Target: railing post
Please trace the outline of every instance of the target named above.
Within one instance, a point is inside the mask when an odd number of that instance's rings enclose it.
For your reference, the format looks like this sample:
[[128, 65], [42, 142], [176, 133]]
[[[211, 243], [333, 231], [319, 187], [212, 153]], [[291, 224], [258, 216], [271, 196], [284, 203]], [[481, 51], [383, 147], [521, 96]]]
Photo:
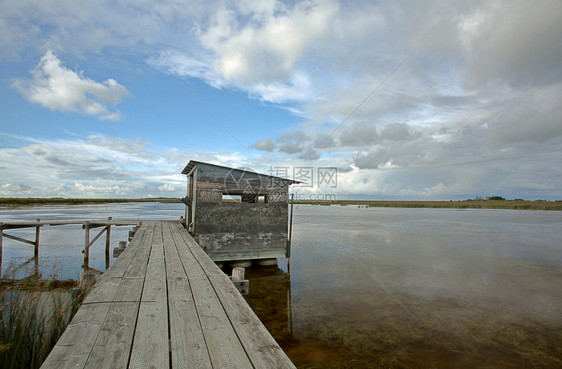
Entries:
[[[35, 240], [34, 245], [34, 256], [37, 258], [39, 255], [39, 250], [40, 232], [40, 225], [37, 225], [36, 228]], [[39, 217], [37, 220], [38, 224], [40, 221]]]
[[88, 220], [84, 224], [85, 233], [84, 242], [84, 251], [83, 249], [84, 257], [84, 267], [87, 268], [89, 267], [89, 246], [90, 240], [89, 242], [90, 237], [89, 233], [90, 229]]
[[3, 242], [3, 224], [4, 223], [0, 222], [0, 278], [2, 274], [2, 260]]
[[[107, 228], [106, 226], [106, 240], [105, 251], [107, 255], [109, 255], [110, 249], [110, 243], [111, 229], [111, 224], [108, 224]], [[112, 220], [112, 217], [108, 217], [108, 221]]]
[[[106, 270], [109, 268], [110, 264], [110, 255], [111, 235], [111, 224], [107, 224], [109, 225], [106, 228], [106, 235], [105, 254], [105, 260]], [[108, 217], [108, 221], [112, 220], [112, 217]]]

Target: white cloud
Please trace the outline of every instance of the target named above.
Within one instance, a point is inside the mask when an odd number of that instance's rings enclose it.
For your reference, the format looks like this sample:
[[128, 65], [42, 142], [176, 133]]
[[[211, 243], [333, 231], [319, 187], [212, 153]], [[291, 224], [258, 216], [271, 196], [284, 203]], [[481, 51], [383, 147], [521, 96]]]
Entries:
[[33, 193], [33, 188], [29, 186], [15, 183], [5, 183], [0, 185], [0, 196], [11, 197], [17, 197], [28, 196]]
[[[152, 152], [142, 140], [128, 142], [110, 137], [92, 137], [83, 141], [31, 142], [16, 149], [3, 149], [0, 169], [20, 182], [39, 189], [41, 179], [55, 189], [70, 174], [79, 175], [78, 183], [99, 188], [128, 188], [145, 193], [159, 193], [166, 187], [182, 188], [174, 178], [161, 179], [191, 157], [228, 166], [286, 164], [338, 166], [342, 171], [342, 193], [380, 196], [435, 197], [454, 195], [498, 194], [504, 188], [525, 198], [541, 193], [559, 197], [561, 185], [559, 165], [562, 130], [562, 37], [562, 23], [558, 19], [562, 9], [562, 1], [484, 0], [468, 1], [326, 1], [194, 2], [187, 6], [180, 1], [107, 3], [102, 1], [81, 7], [73, 1], [59, 0], [56, 4], [23, 0], [0, 2], [0, 45], [5, 52], [0, 59], [45, 52], [38, 44], [81, 57], [120, 47], [116, 55], [139, 55], [156, 69], [161, 70], [153, 55], [175, 75], [200, 79], [213, 87], [245, 92], [252, 98], [276, 104], [302, 118], [300, 125], [270, 128], [265, 120], [263, 135], [253, 139], [262, 156], [250, 158], [243, 152], [216, 153]], [[42, 60], [29, 81], [17, 80], [15, 85], [31, 99], [34, 86], [40, 91], [36, 102], [52, 109], [78, 111], [107, 119], [119, 119], [119, 112], [111, 107], [122, 99], [126, 90], [115, 82], [97, 82], [64, 67], [52, 52], [42, 58], [52, 60], [50, 73]], [[39, 163], [27, 182], [11, 163], [23, 165], [30, 162]], [[413, 51], [413, 56], [359, 107], [360, 103]], [[150, 192], [130, 184], [141, 180], [148, 183]], [[77, 190], [73, 183], [63, 182], [67, 189]], [[83, 166], [73, 164], [68, 152]], [[333, 130], [355, 111], [338, 130]], [[64, 91], [73, 92], [70, 99]]]
[[309, 73], [306, 66], [302, 63], [306, 56], [324, 40], [328, 39], [333, 31], [331, 26], [339, 7], [335, 1], [304, 1], [289, 5], [279, 1], [270, 1], [257, 4], [243, 2], [220, 6], [215, 13], [211, 15], [207, 24], [199, 26], [197, 35], [203, 50], [197, 51], [197, 57], [191, 56], [179, 51], [168, 51], [160, 54], [158, 61], [164, 64], [170, 71], [179, 75], [199, 78], [216, 87], [230, 86], [247, 91], [251, 97], [275, 103], [281, 103], [297, 101], [307, 101], [315, 98], [310, 84]]
[[274, 150], [275, 149], [275, 145], [272, 139], [270, 138], [263, 138], [256, 142], [256, 143], [252, 146], [258, 150], [270, 152]]
[[47, 51], [35, 68], [31, 72], [32, 78], [28, 80], [16, 79], [12, 85], [26, 98], [30, 101], [52, 110], [79, 112], [83, 114], [95, 116], [102, 120], [117, 121], [124, 117], [118, 110], [112, 111], [108, 108], [117, 104], [124, 98], [130, 96], [128, 90], [113, 79], [109, 79], [102, 83], [97, 82], [84, 76], [83, 72], [75, 72], [63, 66], [60, 61], [51, 51]]
[[175, 192], [177, 191], [175, 187], [169, 183], [166, 183], [158, 187], [159, 190], [165, 192]]
[[180, 173], [189, 160], [197, 160], [235, 167], [242, 166], [251, 166], [247, 159], [238, 153], [224, 152], [167, 150], [163, 151], [149, 149], [146, 141], [134, 138], [128, 141], [99, 134], [93, 134], [83, 139], [76, 138], [48, 140], [19, 136], [9, 136], [0, 133], [0, 138], [11, 138], [11, 148], [0, 147], [0, 170], [2, 174], [0, 181], [0, 196], [9, 197], [108, 197], [142, 198], [152, 194], [163, 194], [168, 197], [184, 197], [186, 177]]
[[[337, 13], [338, 5], [334, 2], [318, 2], [308, 1], [295, 3], [292, 7], [279, 2], [271, 3], [276, 5], [252, 11], [252, 7], [244, 9], [243, 3], [236, 9], [220, 8], [211, 20], [211, 25], [200, 34], [202, 45], [215, 53], [214, 71], [226, 79], [240, 85], [265, 84], [290, 79], [295, 66], [315, 42], [327, 36], [330, 32], [330, 24]], [[241, 21], [240, 12], [246, 16], [246, 21]]]

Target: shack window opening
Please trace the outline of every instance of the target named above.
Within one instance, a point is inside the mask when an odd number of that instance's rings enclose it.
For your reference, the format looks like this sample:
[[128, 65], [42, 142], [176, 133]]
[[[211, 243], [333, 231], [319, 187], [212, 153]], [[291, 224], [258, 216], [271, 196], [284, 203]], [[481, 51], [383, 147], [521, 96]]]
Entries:
[[222, 202], [242, 202], [242, 195], [237, 195], [223, 194], [222, 197]]
[[268, 201], [268, 196], [266, 195], [259, 195], [258, 198], [258, 203], [266, 203], [267, 205]]
[[252, 193], [245, 193], [242, 195], [242, 199], [241, 201], [245, 203], [256, 203], [257, 201], [257, 195]]

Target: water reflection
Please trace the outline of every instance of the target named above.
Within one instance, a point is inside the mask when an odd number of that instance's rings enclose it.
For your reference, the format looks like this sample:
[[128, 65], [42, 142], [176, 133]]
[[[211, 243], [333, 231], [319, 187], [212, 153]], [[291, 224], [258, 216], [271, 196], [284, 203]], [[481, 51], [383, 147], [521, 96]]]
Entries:
[[[291, 274], [278, 282], [265, 283], [256, 292], [250, 279], [250, 290], [258, 294], [247, 300], [298, 368], [427, 368], [522, 367], [545, 368], [560, 367], [562, 354], [562, 241], [559, 231], [562, 221], [562, 213], [485, 211], [458, 212], [443, 210], [328, 208], [300, 207], [296, 209]], [[282, 319], [290, 310], [290, 319]]]
[[[562, 368], [562, 212], [496, 210], [402, 209], [308, 206], [296, 205], [295, 212], [290, 276], [285, 263], [272, 269], [248, 269], [245, 274], [250, 280], [250, 294], [246, 300], [296, 365], [301, 368], [505, 368]], [[0, 212], [2, 219], [48, 219], [88, 218], [141, 219], [178, 219], [183, 213], [183, 205], [122, 204], [75, 208], [29, 210], [19, 213]], [[83, 230], [61, 228], [55, 232], [42, 231], [42, 244], [53, 246], [40, 248], [38, 272], [46, 276], [53, 272], [78, 279], [82, 262]], [[33, 256], [33, 248], [23, 246], [4, 249], [22, 263]], [[101, 270], [105, 261], [104, 248], [95, 246], [90, 256], [91, 266]], [[126, 238], [126, 228], [122, 237], [112, 230], [112, 243]], [[35, 268], [33, 260], [26, 265]]]
[[276, 266], [272, 267], [253, 267], [246, 270], [246, 277], [250, 282], [249, 294], [245, 296], [246, 300], [254, 310], [259, 317], [266, 316], [271, 323], [268, 328], [278, 341], [292, 340], [292, 328], [291, 285], [290, 274]]

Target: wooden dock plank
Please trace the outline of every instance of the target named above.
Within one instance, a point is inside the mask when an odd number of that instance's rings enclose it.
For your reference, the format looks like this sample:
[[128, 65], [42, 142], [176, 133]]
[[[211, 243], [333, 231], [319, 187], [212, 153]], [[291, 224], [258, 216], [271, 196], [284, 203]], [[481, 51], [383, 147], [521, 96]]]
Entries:
[[150, 240], [144, 243], [145, 247], [140, 247], [145, 234], [150, 238], [152, 234], [151, 230], [143, 230], [137, 233], [129, 246], [114, 263], [100, 278], [96, 284], [97, 287], [92, 290], [85, 299], [84, 304], [90, 304], [102, 302], [112, 302], [115, 298], [115, 294], [123, 276], [133, 267], [137, 273], [134, 276], [144, 279], [144, 275], [149, 254], [146, 251], [146, 247], [150, 247]]
[[139, 309], [143, 280], [139, 279], [124, 279], [119, 287], [117, 295], [120, 299], [112, 303], [108, 313], [88, 359], [86, 363], [85, 368], [97, 369], [106, 367], [123, 368], [127, 366], [128, 361]]
[[41, 368], [147, 368], [295, 368], [230, 281], [178, 222], [145, 222], [128, 247], [98, 282]]
[[[42, 366], [42, 368], [81, 368], [85, 366], [86, 362], [108, 316], [111, 306], [110, 302], [114, 301], [116, 295], [119, 290], [121, 279], [119, 278], [120, 270], [126, 270], [134, 258], [138, 250], [133, 247], [129, 251], [129, 255], [122, 253], [123, 259], [119, 258], [105, 274], [99, 280], [96, 287], [89, 294], [71, 322]], [[136, 234], [137, 243], [141, 240], [145, 231]]]
[[232, 325], [245, 347], [245, 350], [255, 368], [295, 368], [294, 364], [292, 363], [246, 302], [233, 285], [229, 278], [223, 273], [198, 245], [193, 238], [186, 233], [180, 225], [173, 224], [170, 226], [176, 228], [177, 233], [184, 241], [189, 246], [190, 250], [206, 272], [215, 290], [217, 295], [221, 296], [221, 301]]
[[[182, 236], [185, 230], [181, 231], [177, 228], [171, 233], [178, 247], [178, 252], [185, 270], [189, 272], [189, 279], [191, 283], [191, 288], [205, 340], [211, 361], [214, 368], [253, 368], [245, 351], [224, 310], [222, 305], [207, 276], [208, 270], [204, 270], [199, 263], [194, 257]], [[218, 268], [213, 262], [213, 268]]]
[[168, 283], [168, 297], [170, 321], [170, 342], [172, 353], [172, 367], [181, 368], [212, 368], [210, 359], [192, 295], [190, 283], [179, 257], [177, 246], [174, 242], [169, 224], [165, 223], [163, 229], [164, 250], [166, 257], [166, 268]]
[[228, 282], [232, 283], [228, 278], [217, 275], [211, 275], [210, 278], [214, 288], [221, 297], [221, 301], [228, 316], [254, 367], [259, 368], [295, 368], [294, 364], [292, 363], [281, 348], [249, 306], [245, 300], [239, 298], [240, 295], [238, 291], [227, 284]]
[[139, 229], [136, 233], [128, 247], [123, 251], [117, 259], [115, 259], [111, 266], [100, 278], [100, 282], [107, 278], [114, 278], [112, 277], [122, 278], [128, 270], [132, 261], [136, 259], [137, 255], [140, 251], [140, 247], [135, 246], [141, 244], [145, 236], [151, 239], [152, 230], [148, 224], [146, 226]]
[[162, 223], [156, 223], [153, 233], [152, 244], [141, 301], [133, 343], [129, 368], [169, 368], [169, 349], [167, 292], [162, 233]]
[[120, 281], [118, 289], [102, 328], [86, 364], [85, 368], [114, 367], [127, 368], [143, 289], [145, 275], [152, 242], [154, 224], [152, 223], [138, 231], [128, 247], [117, 260], [123, 260], [110, 275], [114, 276], [112, 281]]
[[88, 305], [82, 305], [69, 325], [41, 367], [45, 369], [58, 369], [83, 368], [104, 322], [111, 304], [90, 304]]
[[[143, 237], [141, 242], [132, 249], [134, 251], [136, 248], [136, 254], [133, 261], [129, 263], [123, 274], [123, 278], [146, 278], [146, 271], [150, 256], [154, 231], [155, 223], [151, 223], [146, 225], [144, 237]], [[119, 257], [119, 260], [131, 247], [130, 245]]]

